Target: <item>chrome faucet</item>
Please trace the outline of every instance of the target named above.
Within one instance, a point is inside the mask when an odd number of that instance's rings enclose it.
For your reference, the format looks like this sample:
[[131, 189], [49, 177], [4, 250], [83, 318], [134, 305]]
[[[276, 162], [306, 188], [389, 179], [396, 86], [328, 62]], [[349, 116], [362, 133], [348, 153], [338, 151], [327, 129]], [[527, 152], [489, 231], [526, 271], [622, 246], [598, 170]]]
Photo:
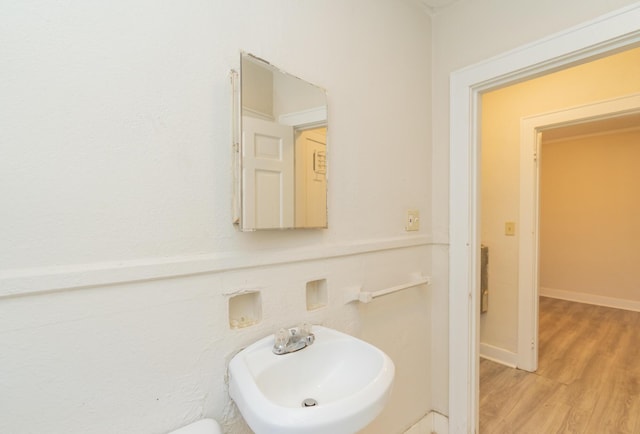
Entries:
[[273, 354], [280, 355], [295, 352], [313, 344], [315, 337], [311, 330], [311, 324], [307, 323], [302, 323], [300, 326], [287, 329], [282, 328], [275, 334], [274, 339]]

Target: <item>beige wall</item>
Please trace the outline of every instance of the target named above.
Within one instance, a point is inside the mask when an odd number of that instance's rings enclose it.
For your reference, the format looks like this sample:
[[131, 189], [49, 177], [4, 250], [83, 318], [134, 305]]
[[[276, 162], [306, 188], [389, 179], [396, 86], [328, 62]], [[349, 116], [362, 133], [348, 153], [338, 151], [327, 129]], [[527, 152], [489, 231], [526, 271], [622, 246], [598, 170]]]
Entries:
[[[519, 157], [520, 118], [621, 96], [640, 91], [640, 48], [629, 51], [488, 93], [482, 96], [482, 126], [481, 239], [490, 248], [489, 279], [489, 311], [481, 316], [481, 342], [512, 352], [517, 352], [518, 252], [519, 177]], [[504, 224], [508, 221], [516, 221], [516, 236], [505, 236]]]
[[542, 151], [540, 189], [541, 194], [540, 227], [540, 285], [544, 288], [636, 301], [640, 300], [640, 281], [637, 274], [640, 261], [640, 174], [640, 130], [633, 130], [548, 143], [543, 142]]

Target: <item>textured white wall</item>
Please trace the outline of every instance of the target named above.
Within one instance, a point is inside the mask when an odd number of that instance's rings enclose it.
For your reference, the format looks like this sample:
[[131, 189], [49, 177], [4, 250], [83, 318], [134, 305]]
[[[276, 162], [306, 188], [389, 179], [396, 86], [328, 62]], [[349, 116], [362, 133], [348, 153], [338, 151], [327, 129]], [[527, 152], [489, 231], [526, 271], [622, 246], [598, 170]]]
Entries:
[[405, 235], [402, 224], [407, 205], [425, 209], [422, 223], [429, 228], [428, 197], [423, 193], [430, 183], [427, 170], [430, 98], [429, 18], [410, 2], [372, 1], [299, 3], [289, 0], [270, 2], [194, 1], [178, 5], [140, 0], [133, 2], [71, 2], [65, 7], [38, 0], [9, 4], [3, 8], [2, 87], [3, 196], [8, 224], [2, 224], [2, 239], [14, 248], [1, 250], [3, 268], [20, 268], [251, 249], [257, 237], [238, 235], [230, 224], [230, 121], [228, 72], [239, 65], [239, 49], [249, 51], [328, 90], [331, 121], [331, 231], [321, 232], [289, 233], [260, 237], [259, 248], [278, 248], [377, 237]]
[[[160, 3], [148, 0], [101, 2], [73, 1], [60, 4], [37, 0], [4, 4], [0, 28], [0, 178], [0, 296], [0, 432], [97, 433], [117, 432], [160, 433], [204, 416], [218, 418], [230, 433], [246, 431], [230, 404], [224, 383], [227, 361], [236, 350], [279, 327], [306, 319], [365, 337], [393, 356], [399, 374], [391, 404], [367, 432], [401, 432], [431, 410], [429, 292], [420, 287], [367, 306], [343, 306], [340, 292], [354, 284], [376, 289], [405, 282], [413, 271], [430, 273], [430, 132], [431, 20], [414, 1], [201, 1]], [[229, 70], [239, 66], [239, 50], [249, 51], [329, 91], [329, 230], [238, 234], [231, 224], [232, 167]], [[240, 330], [229, 330], [227, 315], [228, 292], [257, 287], [263, 293], [263, 323]], [[320, 311], [306, 312], [304, 296], [306, 281], [326, 277], [330, 304]], [[403, 221], [408, 207], [422, 210], [422, 231], [406, 234]]]
[[[434, 240], [445, 244], [448, 238], [449, 202], [449, 75], [454, 71], [574, 26], [618, 8], [636, 2], [632, 0], [617, 0], [606, 2], [595, 0], [573, 0], [558, 2], [549, 0], [534, 2], [505, 0], [485, 1], [461, 0], [439, 11], [433, 18], [433, 146], [432, 161], [433, 191], [432, 219]], [[444, 246], [433, 251], [434, 283], [432, 294], [433, 330], [447, 330], [449, 321], [448, 314], [448, 251]], [[432, 342], [433, 346], [433, 397], [434, 409], [446, 414], [448, 407], [448, 335], [434, 333]]]

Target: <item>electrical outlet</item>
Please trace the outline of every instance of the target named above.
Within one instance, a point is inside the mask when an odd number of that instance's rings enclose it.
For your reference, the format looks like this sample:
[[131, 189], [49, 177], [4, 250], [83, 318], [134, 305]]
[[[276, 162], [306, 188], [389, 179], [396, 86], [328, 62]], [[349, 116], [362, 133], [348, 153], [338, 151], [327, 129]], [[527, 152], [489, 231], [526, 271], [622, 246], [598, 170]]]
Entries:
[[405, 229], [407, 231], [418, 231], [420, 227], [420, 225], [419, 210], [415, 209], [411, 209], [407, 211], [407, 223]]

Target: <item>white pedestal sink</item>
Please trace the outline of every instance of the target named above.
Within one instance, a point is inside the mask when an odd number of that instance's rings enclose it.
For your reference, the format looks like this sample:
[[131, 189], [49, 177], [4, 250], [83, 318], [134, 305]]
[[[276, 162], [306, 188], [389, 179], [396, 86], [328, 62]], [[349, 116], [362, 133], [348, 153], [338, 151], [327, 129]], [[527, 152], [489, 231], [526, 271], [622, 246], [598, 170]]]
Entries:
[[361, 340], [329, 328], [314, 325], [315, 342], [306, 348], [289, 354], [277, 355], [272, 352], [274, 336], [267, 336], [239, 352], [229, 363], [229, 392], [247, 423], [258, 434], [352, 434], [368, 425], [382, 410], [390, 393], [395, 370], [393, 362], [383, 351]]

